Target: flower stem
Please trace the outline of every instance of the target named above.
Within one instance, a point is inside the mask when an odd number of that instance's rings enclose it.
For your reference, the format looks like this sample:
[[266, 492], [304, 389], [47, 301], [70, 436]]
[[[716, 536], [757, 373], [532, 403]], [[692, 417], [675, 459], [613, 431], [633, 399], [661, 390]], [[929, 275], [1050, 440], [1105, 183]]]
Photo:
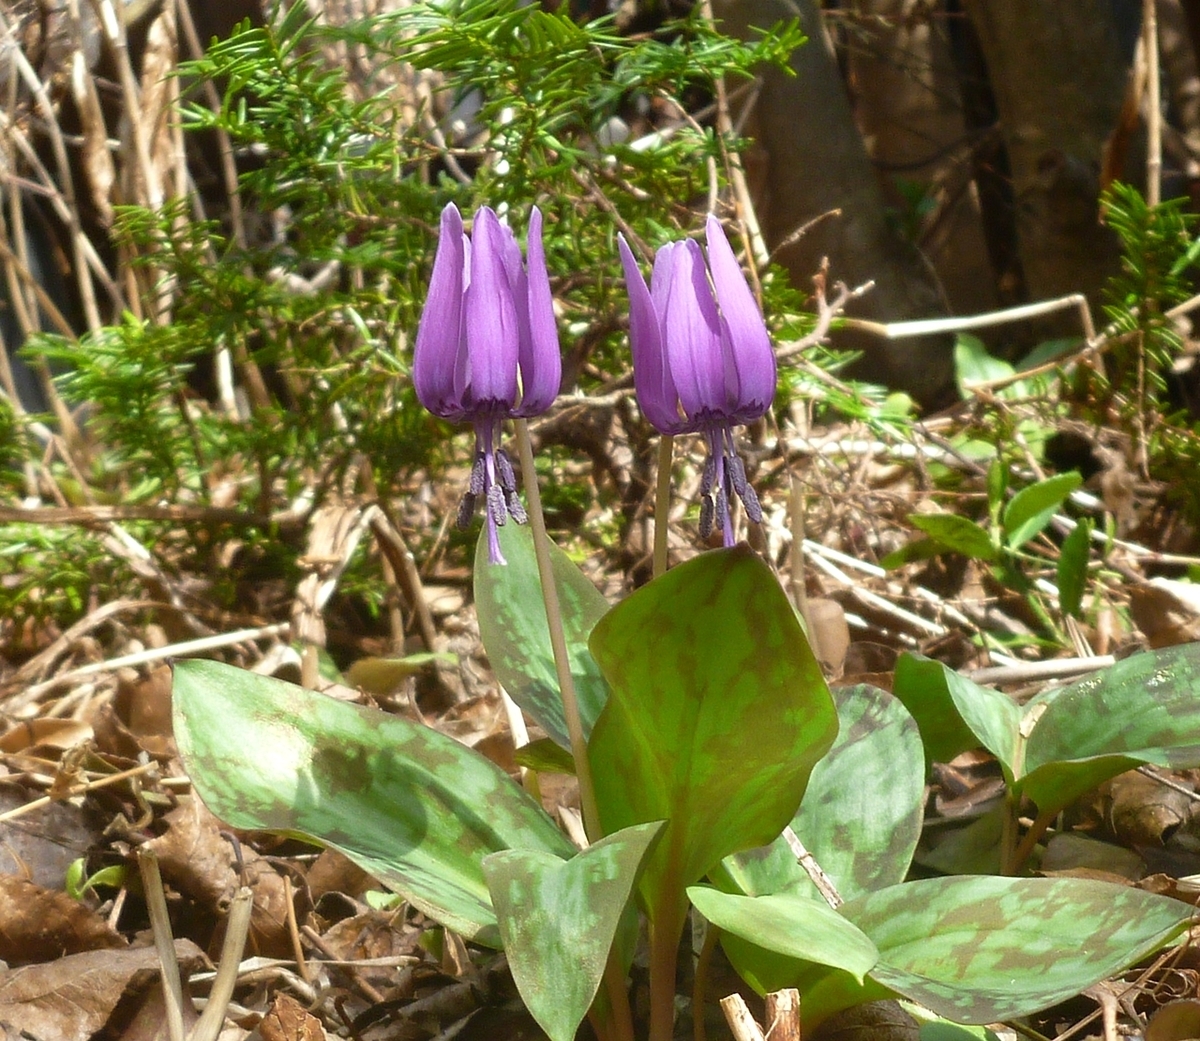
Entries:
[[527, 421], [518, 417], [514, 423], [533, 541], [564, 714], [580, 791], [580, 798], [585, 830], [591, 842], [598, 840], [602, 835], [592, 778], [567, 648], [557, 590], [553, 576], [548, 537], [543, 515]]
[[668, 541], [671, 476], [673, 457], [673, 435], [663, 434], [659, 439], [656, 496], [654, 519], [654, 538], [653, 577], [657, 578], [667, 570], [668, 562]]

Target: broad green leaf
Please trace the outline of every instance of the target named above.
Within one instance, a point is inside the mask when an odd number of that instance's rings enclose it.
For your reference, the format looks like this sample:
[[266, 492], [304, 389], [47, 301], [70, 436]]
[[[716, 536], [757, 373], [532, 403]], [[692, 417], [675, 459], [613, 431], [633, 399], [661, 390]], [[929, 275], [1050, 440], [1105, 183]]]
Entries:
[[[762, 992], [795, 985], [802, 993], [802, 1017], [810, 1029], [835, 1013], [864, 1001], [903, 996], [956, 1023], [983, 1024], [1019, 1017], [1055, 1004], [1121, 971], [1185, 932], [1194, 909], [1182, 902], [1127, 887], [1080, 879], [1024, 879], [981, 876], [930, 879], [898, 885], [848, 901], [839, 912], [872, 940], [880, 958], [861, 985], [847, 971], [827, 969], [809, 960], [781, 959], [773, 965], [770, 979], [747, 981]], [[739, 939], [730, 936], [722, 941], [735, 965]]]
[[998, 552], [987, 531], [969, 519], [952, 514], [914, 514], [908, 514], [908, 521], [947, 550], [960, 553], [972, 558], [990, 562], [998, 558]]
[[557, 743], [548, 738], [542, 738], [525, 745], [515, 750], [515, 760], [518, 765], [538, 772], [561, 773], [571, 775], [575, 775], [575, 764], [570, 752]]
[[870, 974], [875, 981], [949, 1019], [965, 1023], [983, 1024], [1019, 1017], [1057, 1003], [1122, 970], [1183, 933], [1194, 910], [1182, 902], [1123, 886], [1081, 879], [1022, 879], [981, 876], [931, 879], [899, 885], [849, 901], [840, 911], [874, 941], [881, 958]]
[[931, 538], [925, 537], [909, 543], [885, 555], [880, 561], [880, 565], [887, 570], [895, 569], [905, 564], [934, 558], [946, 552], [946, 548], [942, 544]]
[[1026, 714], [1036, 720], [1026, 746], [1025, 761], [1026, 776], [1021, 779], [1020, 789], [1044, 811], [1065, 805], [1104, 780], [1141, 764], [1154, 764], [1176, 770], [1200, 766], [1200, 644], [1193, 643], [1132, 656], [1076, 684], [1041, 694], [1027, 705]]
[[1087, 587], [1088, 567], [1093, 526], [1090, 518], [1084, 518], [1063, 541], [1057, 566], [1057, 585], [1060, 607], [1064, 615], [1079, 617], [1084, 593]]
[[500, 936], [480, 861], [489, 853], [511, 848], [539, 850], [565, 858], [575, 851], [544, 811], [497, 766], [449, 737], [397, 717], [212, 661], [179, 661], [174, 670], [174, 729], [182, 760], [198, 793], [215, 815], [237, 828], [276, 831], [304, 837], [337, 849], [431, 917], [478, 943], [498, 947]]
[[[531, 533], [527, 525], [507, 524], [499, 529], [500, 544], [508, 565], [489, 564], [485, 532], [481, 532], [477, 546], [474, 572], [474, 591], [481, 638], [496, 676], [515, 702], [544, 728], [548, 735], [565, 748], [569, 745]], [[607, 687], [587, 647], [587, 640], [596, 622], [610, 610], [607, 601], [561, 550], [551, 545], [551, 560], [584, 732], [587, 736], [607, 697]]]
[[1033, 538], [1043, 530], [1068, 496], [1082, 484], [1082, 477], [1078, 472], [1072, 471], [1048, 478], [1022, 489], [1008, 502], [1003, 514], [1003, 526], [1008, 547], [1015, 550]]
[[531, 1014], [553, 1041], [570, 1041], [595, 998], [622, 915], [628, 904], [646, 854], [662, 829], [662, 822], [652, 822], [612, 834], [567, 861], [541, 850], [509, 850], [491, 854], [483, 859], [483, 869], [497, 914], [503, 945], [517, 988]]
[[959, 333], [956, 338], [955, 347], [955, 367], [960, 392], [964, 398], [969, 397], [971, 384], [984, 383], [1012, 376], [1015, 370], [1012, 365], [989, 354], [983, 342], [976, 336], [966, 333]]
[[680, 918], [686, 909], [683, 888], [704, 876], [724, 855], [773, 841], [794, 816], [813, 767], [829, 748], [838, 730], [834, 704], [790, 604], [772, 573], [747, 546], [707, 552], [667, 572], [630, 596], [597, 624], [589, 644], [612, 690], [594, 729], [589, 750], [602, 825], [607, 832], [654, 820], [669, 821], [661, 841], [649, 858], [641, 890], [651, 912]]
[[822, 900], [786, 893], [753, 897], [726, 893], [708, 886], [691, 886], [687, 893], [694, 905], [707, 920], [727, 933], [790, 959], [808, 961], [846, 971], [861, 983], [865, 975], [877, 962], [878, 954], [875, 946], [865, 934]]
[[1019, 765], [1016, 761], [1021, 711], [1012, 699], [999, 692], [976, 684], [940, 663], [919, 655], [903, 654], [896, 665], [893, 691], [918, 723], [928, 761], [948, 762], [963, 751], [983, 747], [997, 757], [1010, 784]]
[[[921, 738], [915, 722], [901, 703], [890, 694], [865, 684], [831, 691], [838, 712], [839, 733], [830, 751], [815, 767], [792, 827], [845, 899], [904, 880], [921, 831], [923, 817], [924, 777]], [[719, 886], [748, 895], [763, 895], [788, 890], [816, 897], [816, 890], [781, 836], [768, 847], [734, 854], [721, 863]]]

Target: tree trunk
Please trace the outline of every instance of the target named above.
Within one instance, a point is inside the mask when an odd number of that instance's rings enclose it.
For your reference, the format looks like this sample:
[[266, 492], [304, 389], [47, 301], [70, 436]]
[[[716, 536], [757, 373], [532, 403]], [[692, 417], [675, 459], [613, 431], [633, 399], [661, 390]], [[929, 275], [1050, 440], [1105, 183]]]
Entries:
[[1109, 0], [964, 0], [983, 48], [1012, 170], [1020, 258], [1030, 297], [1040, 299], [1081, 291], [1094, 298], [1118, 262], [1116, 238], [1099, 223], [1098, 197], [1101, 148], [1117, 122], [1129, 66], [1120, 44]]
[[[744, 37], [799, 14], [809, 42], [795, 52], [791, 61], [794, 77], [775, 69], [762, 70], [763, 85], [746, 131], [757, 143], [764, 166], [753, 188], [768, 243], [797, 286], [808, 287], [824, 256], [830, 259], [832, 277], [854, 286], [873, 279], [876, 287], [853, 306], [852, 313], [884, 322], [945, 314], [945, 304], [935, 276], [916, 248], [896, 234], [888, 223], [882, 191], [854, 119], [838, 68], [826, 45], [820, 14], [813, 0], [715, 0], [715, 14], [729, 32]], [[836, 345], [864, 352], [857, 375], [905, 389], [925, 404], [944, 403], [953, 388], [952, 341], [948, 336], [892, 342], [862, 336], [840, 335]], [[841, 218], [826, 218], [795, 242], [779, 246], [805, 224], [832, 209], [841, 209]]]

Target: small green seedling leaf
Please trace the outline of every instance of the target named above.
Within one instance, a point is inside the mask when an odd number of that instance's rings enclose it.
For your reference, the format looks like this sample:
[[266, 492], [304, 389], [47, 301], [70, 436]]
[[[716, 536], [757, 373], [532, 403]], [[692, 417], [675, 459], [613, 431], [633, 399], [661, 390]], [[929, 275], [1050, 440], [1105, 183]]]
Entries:
[[1010, 784], [1019, 765], [1016, 761], [1021, 711], [1012, 699], [999, 692], [976, 684], [940, 663], [919, 655], [905, 654], [898, 660], [892, 690], [917, 721], [928, 761], [948, 762], [963, 751], [983, 747], [997, 757]]
[[82, 857], [70, 862], [65, 875], [64, 889], [72, 899], [81, 900], [89, 890], [101, 885], [119, 890], [126, 883], [127, 869], [124, 865], [110, 865], [98, 870], [90, 876], [85, 878], [86, 864]]
[[747, 546], [706, 552], [653, 580], [616, 607], [595, 626], [590, 646], [611, 687], [611, 695], [594, 728], [589, 750], [601, 820], [607, 832], [654, 820], [669, 821], [662, 839], [648, 860], [640, 891], [650, 913], [681, 921], [686, 909], [684, 887], [698, 880], [730, 853], [771, 842], [794, 817], [813, 767], [829, 748], [838, 730], [835, 706], [791, 606], [771, 571]]
[[497, 915], [504, 949], [518, 989], [528, 1009], [553, 1041], [572, 1041], [597, 992], [621, 918], [627, 906], [646, 854], [662, 830], [662, 822], [652, 822], [609, 835], [567, 861], [542, 851], [512, 850], [489, 854], [482, 864]]
[[946, 547], [933, 538], [925, 537], [905, 545], [884, 556], [880, 561], [880, 565], [888, 571], [902, 566], [906, 564], [929, 559], [939, 556], [946, 552]]
[[395, 716], [215, 662], [191, 660], [179, 662], [174, 668], [174, 730], [184, 764], [197, 792], [217, 817], [238, 828], [284, 832], [336, 848], [431, 917], [478, 943], [498, 947], [500, 936], [480, 861], [489, 853], [511, 848], [541, 850], [564, 858], [575, 851], [544, 811], [498, 767], [445, 735]]
[[1073, 471], [1048, 478], [1022, 489], [1008, 503], [1003, 514], [1003, 524], [1007, 546], [1014, 551], [1035, 537], [1043, 530], [1071, 493], [1083, 482], [1079, 472]]
[[753, 897], [727, 893], [705, 886], [691, 886], [687, 896], [705, 918], [724, 932], [791, 960], [803, 960], [845, 971], [861, 983], [866, 973], [875, 966], [879, 956], [874, 943], [857, 927], [821, 900], [789, 893]]
[[947, 551], [956, 552], [971, 558], [989, 562], [997, 560], [999, 553], [987, 531], [969, 519], [952, 514], [909, 514], [908, 519], [913, 526], [922, 531]]
[[1087, 587], [1088, 568], [1093, 525], [1089, 517], [1078, 523], [1076, 527], [1063, 541], [1057, 566], [1057, 584], [1060, 607], [1064, 615], [1080, 617], [1083, 597]]
[[[481, 639], [497, 677], [515, 702], [563, 747], [570, 747], [531, 534], [527, 526], [507, 523], [497, 531], [507, 566], [489, 564], [486, 532], [482, 532], [477, 546], [474, 573], [474, 589]], [[594, 625], [609, 611], [609, 603], [562, 551], [551, 543], [551, 560], [585, 738], [607, 699], [607, 686], [586, 645]]]

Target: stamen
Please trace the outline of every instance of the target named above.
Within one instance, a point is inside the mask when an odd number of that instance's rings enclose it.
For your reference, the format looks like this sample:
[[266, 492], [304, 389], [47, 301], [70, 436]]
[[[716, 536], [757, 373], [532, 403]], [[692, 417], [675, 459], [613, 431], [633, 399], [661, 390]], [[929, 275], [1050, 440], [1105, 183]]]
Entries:
[[498, 482], [505, 491], [513, 492], [518, 488], [513, 467], [507, 453], [502, 449], [498, 449], [495, 454]]
[[527, 522], [528, 517], [525, 509], [520, 499], [517, 491], [514, 489], [508, 491], [506, 497], [507, 507], [509, 514], [516, 523], [523, 524]]
[[699, 533], [702, 539], [708, 539], [711, 534], [713, 529], [714, 513], [714, 504], [711, 496], [705, 493], [700, 500]]
[[497, 485], [493, 484], [487, 489], [487, 508], [489, 519], [497, 526], [502, 526], [506, 523], [508, 513], [503, 490]]
[[475, 511], [477, 495], [473, 491], [469, 491], [461, 497], [458, 507], [456, 522], [457, 529], [466, 530], [470, 527]]
[[474, 459], [469, 482], [469, 494], [474, 497], [478, 497], [484, 493], [486, 481], [484, 452], [477, 450]]

